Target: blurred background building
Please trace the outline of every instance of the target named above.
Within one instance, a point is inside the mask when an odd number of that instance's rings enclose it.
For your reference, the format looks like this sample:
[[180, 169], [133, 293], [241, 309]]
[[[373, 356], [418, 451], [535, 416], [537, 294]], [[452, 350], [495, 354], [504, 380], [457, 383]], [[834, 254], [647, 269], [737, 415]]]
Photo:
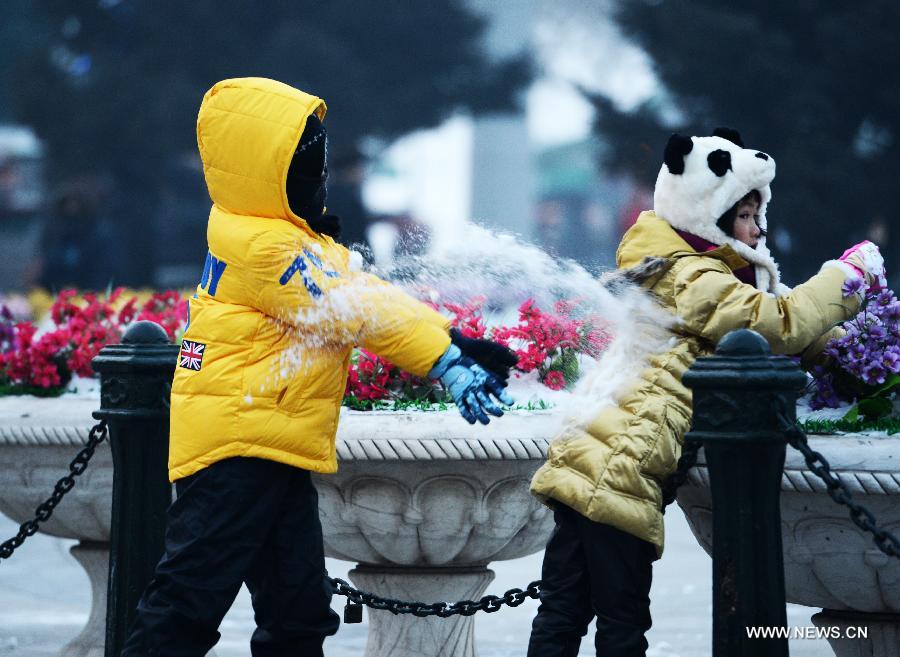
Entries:
[[41, 221], [45, 208], [46, 198], [43, 170], [44, 147], [29, 127], [0, 124], [0, 288], [22, 289], [32, 283], [35, 265], [34, 260], [38, 253], [42, 226]]
[[900, 174], [897, 138], [900, 6], [888, 0], [874, 0], [858, 8], [833, 3], [785, 5], [774, 0], [741, 7], [701, 0], [678, 3], [601, 0], [443, 0], [428, 3], [276, 2], [84, 0], [56, 3], [5, 0], [0, 9], [0, 235], [0, 290], [23, 290], [31, 286], [104, 288], [109, 284], [185, 288], [195, 285], [202, 265], [208, 204], [193, 131], [201, 94], [218, 79], [242, 75], [270, 76], [322, 95], [329, 103], [332, 211], [343, 216], [347, 243], [368, 244], [376, 262], [464, 232], [466, 220], [514, 233], [595, 270], [612, 266], [616, 242], [640, 211], [652, 206], [652, 188], [668, 133], [708, 134], [718, 124], [738, 128], [748, 143], [772, 154], [780, 166], [770, 211], [771, 243], [789, 282], [798, 282], [852, 243], [868, 237], [881, 244], [891, 273], [899, 259], [898, 220], [891, 215], [891, 193]]

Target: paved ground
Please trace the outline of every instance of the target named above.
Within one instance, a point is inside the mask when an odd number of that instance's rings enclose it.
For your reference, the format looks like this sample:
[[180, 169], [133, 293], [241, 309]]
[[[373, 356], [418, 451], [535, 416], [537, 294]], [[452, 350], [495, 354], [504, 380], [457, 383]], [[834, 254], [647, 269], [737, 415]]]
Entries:
[[[11, 560], [0, 564], [0, 657], [55, 657], [64, 644], [77, 634], [87, 618], [90, 602], [87, 577], [67, 551], [74, 542], [38, 535], [29, 540]], [[647, 657], [711, 657], [711, 585], [710, 560], [696, 544], [679, 509], [673, 509], [667, 516], [667, 551], [664, 559], [656, 564], [652, 594], [654, 625], [648, 636], [651, 647]], [[476, 639], [480, 657], [517, 657], [524, 655], [531, 621], [537, 604], [530, 601], [519, 607], [476, 617]], [[217, 657], [247, 657], [249, 637], [253, 627], [249, 596], [243, 591], [221, 627], [222, 638], [216, 649]], [[500, 593], [512, 587], [522, 587], [540, 576], [541, 554], [517, 560], [492, 564], [496, 577], [488, 591]], [[343, 625], [337, 635], [326, 642], [326, 654], [330, 657], [360, 657], [364, 650], [367, 625]], [[791, 657], [828, 657], [833, 654], [825, 640], [791, 641]], [[817, 610], [790, 605], [788, 611], [788, 625], [810, 626], [809, 616]], [[328, 567], [332, 576], [344, 577], [353, 564], [329, 559]], [[15, 533], [15, 524], [0, 514], [0, 541]], [[593, 641], [591, 633], [582, 644], [581, 655], [593, 655]], [[334, 607], [340, 611], [342, 600], [336, 600]]]

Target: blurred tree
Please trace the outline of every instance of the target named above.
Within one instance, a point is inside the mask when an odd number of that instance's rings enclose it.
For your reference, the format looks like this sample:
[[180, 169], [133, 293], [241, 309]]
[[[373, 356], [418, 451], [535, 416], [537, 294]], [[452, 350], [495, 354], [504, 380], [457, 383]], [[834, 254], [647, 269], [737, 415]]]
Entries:
[[[461, 106], [476, 112], [508, 108], [531, 73], [524, 56], [498, 62], [489, 61], [482, 48], [483, 19], [469, 12], [459, 0], [440, 0], [424, 3], [390, 0], [374, 3], [340, 0], [330, 2], [265, 0], [46, 0], [34, 4], [30, 29], [46, 36], [15, 61], [0, 61], [0, 78], [16, 119], [32, 125], [49, 146], [51, 174], [57, 179], [88, 172], [111, 176], [121, 199], [115, 220], [122, 224], [123, 248], [130, 265], [123, 282], [134, 284], [150, 283], [155, 255], [146, 244], [168, 161], [195, 148], [195, 117], [203, 93], [218, 79], [251, 75], [272, 77], [322, 96], [328, 103], [332, 155], [351, 149], [363, 136], [393, 137], [416, 128], [430, 126]], [[0, 11], [0, 25], [11, 15], [5, 5]]]
[[657, 1], [621, 0], [615, 14], [619, 24], [652, 58], [662, 89], [661, 94], [631, 111], [620, 111], [606, 97], [591, 96], [598, 110], [597, 129], [608, 142], [607, 164], [624, 168], [651, 187], [659, 170], [664, 144], [671, 131], [704, 136], [720, 125], [738, 128], [748, 146], [771, 153], [779, 166], [769, 213], [770, 243], [791, 283], [811, 275], [824, 260], [837, 257], [850, 243], [865, 238], [877, 239], [883, 248], [889, 269], [900, 270], [900, 222], [893, 214], [893, 195], [900, 177], [900, 50], [896, 45], [900, 26], [900, 4], [893, 0], [872, 0], [862, 3], [756, 1], [734, 4], [710, 0]]
[[5, 0], [0, 12], [0, 44], [3, 44], [3, 57], [0, 61], [0, 122], [9, 122], [15, 119], [12, 104], [13, 81], [11, 64], [16, 61], [31, 49], [38, 47], [47, 37], [46, 31], [34, 21], [33, 1], [29, 0]]

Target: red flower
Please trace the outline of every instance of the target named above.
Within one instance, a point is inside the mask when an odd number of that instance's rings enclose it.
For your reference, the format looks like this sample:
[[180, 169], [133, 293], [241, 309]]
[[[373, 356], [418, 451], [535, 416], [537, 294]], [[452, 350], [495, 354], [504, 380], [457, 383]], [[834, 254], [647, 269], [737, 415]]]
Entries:
[[553, 390], [560, 390], [566, 387], [566, 383], [565, 378], [562, 372], [558, 371], [550, 371], [545, 376], [543, 382], [547, 387]]
[[469, 300], [466, 304], [461, 305], [447, 302], [442, 305], [455, 316], [451, 319], [451, 326], [458, 328], [461, 334], [466, 337], [479, 339], [484, 337], [487, 329], [482, 314], [482, 307], [487, 299], [483, 295]]
[[117, 288], [104, 298], [92, 292], [85, 292], [79, 301], [76, 290], [64, 290], [58, 296], [49, 313], [56, 328], [35, 339], [36, 329], [30, 322], [15, 326], [15, 350], [0, 356], [0, 380], [14, 386], [32, 386], [51, 388], [64, 385], [72, 375], [93, 376], [91, 361], [105, 345], [120, 342], [126, 324], [138, 318], [152, 319], [162, 325], [171, 339], [184, 324], [187, 312], [187, 303], [176, 290], [156, 293], [137, 311], [138, 298], [133, 297], [125, 302], [117, 312], [115, 305], [123, 294], [123, 288]]

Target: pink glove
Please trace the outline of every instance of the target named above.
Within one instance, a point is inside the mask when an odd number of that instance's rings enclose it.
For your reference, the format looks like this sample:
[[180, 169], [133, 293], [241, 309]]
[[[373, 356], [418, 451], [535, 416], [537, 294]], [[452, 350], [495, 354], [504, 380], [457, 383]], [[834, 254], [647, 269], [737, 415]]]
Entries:
[[846, 250], [838, 260], [853, 268], [863, 280], [871, 291], [877, 291], [886, 287], [886, 281], [884, 260], [877, 245], [869, 241], [864, 241]]

